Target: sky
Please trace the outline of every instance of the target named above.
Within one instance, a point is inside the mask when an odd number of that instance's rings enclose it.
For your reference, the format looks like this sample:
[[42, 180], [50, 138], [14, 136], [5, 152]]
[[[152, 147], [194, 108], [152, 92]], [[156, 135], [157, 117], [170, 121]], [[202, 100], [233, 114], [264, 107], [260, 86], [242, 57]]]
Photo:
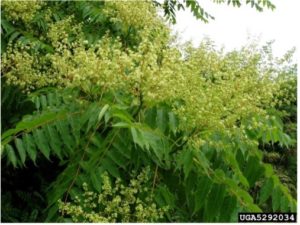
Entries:
[[181, 11], [177, 12], [177, 23], [172, 27], [173, 33], [178, 32], [181, 40], [183, 42], [191, 40], [196, 47], [204, 37], [209, 37], [214, 41], [216, 46], [224, 46], [226, 50], [231, 50], [239, 47], [246, 43], [248, 38], [253, 39], [258, 39], [262, 45], [267, 41], [275, 40], [273, 47], [275, 55], [280, 56], [293, 47], [299, 46], [300, 34], [300, 0], [271, 0], [277, 6], [274, 11], [266, 9], [262, 12], [257, 11], [249, 5], [245, 5], [240, 8], [237, 8], [223, 4], [219, 5], [214, 3], [210, 0], [206, 0], [201, 2], [201, 6], [212, 15], [216, 18], [215, 19], [206, 24], [204, 22], [195, 19], [189, 10]]

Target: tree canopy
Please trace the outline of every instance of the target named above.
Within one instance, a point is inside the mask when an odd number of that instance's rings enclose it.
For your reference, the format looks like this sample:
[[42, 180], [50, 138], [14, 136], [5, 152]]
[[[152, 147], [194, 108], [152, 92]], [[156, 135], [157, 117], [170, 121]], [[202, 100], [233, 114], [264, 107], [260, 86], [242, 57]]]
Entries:
[[[172, 23], [176, 23], [176, 11], [185, 10], [185, 9], [189, 9], [196, 19], [200, 19], [202, 21], [206, 23], [209, 22], [210, 19], [214, 19], [214, 16], [213, 16], [206, 11], [197, 0], [185, 0], [181, 1], [177, 0], [169, 0], [157, 1], [155, 0], [153, 1], [155, 5], [160, 7], [164, 10], [164, 14]], [[267, 0], [245, 0], [244, 4], [248, 5], [260, 12], [262, 12], [264, 8], [274, 10], [275, 6], [271, 1]], [[214, 3], [219, 4], [225, 4], [230, 5], [235, 7], [239, 7], [243, 6], [243, 1], [237, 0], [210, 0]]]

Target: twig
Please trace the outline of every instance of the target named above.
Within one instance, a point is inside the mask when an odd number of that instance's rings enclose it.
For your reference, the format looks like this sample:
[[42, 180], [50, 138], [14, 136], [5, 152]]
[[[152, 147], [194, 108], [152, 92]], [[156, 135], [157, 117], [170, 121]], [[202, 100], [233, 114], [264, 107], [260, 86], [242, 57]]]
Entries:
[[[90, 136], [87, 143], [84, 148], [84, 151], [80, 160], [80, 162], [83, 161], [86, 154], [86, 150], [90, 143], [92, 138], [95, 134], [98, 129], [102, 124], [103, 123], [99, 123], [94, 131]], [[64, 201], [65, 204], [69, 195], [69, 193], [75, 182], [79, 174], [80, 170], [80, 164], [78, 164], [78, 165], [75, 176], [70, 185], [68, 188]]]
[[153, 183], [151, 191], [151, 195], [153, 195], [155, 185], [157, 177], [158, 169], [158, 165], [156, 165], [155, 174], [153, 179]]

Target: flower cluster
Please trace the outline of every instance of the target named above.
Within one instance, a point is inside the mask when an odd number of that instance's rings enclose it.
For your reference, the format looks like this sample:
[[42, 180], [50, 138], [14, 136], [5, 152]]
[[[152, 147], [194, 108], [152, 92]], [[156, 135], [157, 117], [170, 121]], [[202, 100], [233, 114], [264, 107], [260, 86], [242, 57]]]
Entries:
[[1, 66], [7, 83], [19, 86], [19, 87], [25, 91], [29, 91], [38, 88], [52, 85], [56, 84], [57, 80], [53, 72], [53, 68], [49, 66], [49, 55], [43, 57], [39, 57], [39, 55], [29, 53], [33, 47], [34, 43], [29, 43], [26, 45], [19, 43], [12, 47], [10, 43], [5, 53], [3, 53]]
[[40, 0], [24, 1], [14, 1], [5, 0], [1, 1], [1, 3], [2, 8], [7, 12], [5, 16], [13, 21], [17, 21], [20, 20], [24, 22], [25, 24], [33, 19], [34, 16], [37, 11], [42, 7], [43, 3], [44, 2]]
[[153, 5], [150, 0], [142, 1], [138, 1], [133, 4], [129, 1], [123, 0], [115, 1], [105, 0], [105, 8], [104, 10], [106, 15], [109, 16], [112, 22], [121, 22], [127, 27], [145, 28], [154, 27], [160, 24], [162, 22], [157, 19], [155, 7]]
[[[240, 128], [238, 122], [252, 114], [266, 116], [266, 108], [289, 103], [297, 97], [291, 90], [296, 88], [287, 84], [296, 83], [295, 76], [291, 76], [293, 81], [287, 82], [284, 75], [284, 71], [288, 71], [289, 67], [279, 69], [274, 66], [273, 59], [265, 56], [260, 50], [253, 45], [227, 53], [215, 49], [210, 41], [203, 41], [197, 49], [188, 45], [181, 48], [171, 43], [172, 38], [169, 30], [155, 13], [153, 6], [148, 1], [131, 4], [121, 1], [106, 1], [102, 10], [112, 19], [120, 22], [125, 30], [130, 26], [137, 28], [141, 40], [138, 45], [131, 48], [124, 46], [120, 38], [113, 37], [108, 33], [93, 45], [88, 45], [83, 34], [83, 24], [76, 24], [73, 17], [69, 17], [49, 25], [49, 29], [46, 36], [54, 47], [54, 53], [43, 55], [29, 52], [31, 45], [24, 48], [12, 45], [3, 56], [2, 69], [8, 82], [19, 86], [28, 91], [46, 86], [53, 85], [64, 87], [79, 87], [86, 92], [91, 92], [95, 86], [103, 92], [118, 91], [129, 94], [138, 99], [141, 95], [145, 107], [161, 102], [171, 105], [180, 119], [182, 129], [190, 130], [196, 128], [204, 130], [219, 130], [230, 134]], [[282, 65], [290, 58], [282, 60]], [[276, 79], [281, 73], [283, 78]]]
[[82, 196], [78, 196], [71, 202], [64, 203], [59, 200], [59, 207], [60, 211], [63, 216], [70, 216], [74, 222], [154, 222], [162, 218], [168, 210], [167, 206], [159, 209], [154, 201], [153, 196], [148, 184], [149, 178], [149, 166], [138, 175], [135, 173], [131, 174], [131, 179], [128, 185], [125, 186], [120, 179], [118, 179], [112, 183], [107, 173], [102, 174], [102, 182], [101, 193], [96, 193], [89, 190], [86, 183], [83, 184], [83, 192]]
[[74, 16], [71, 16], [56, 22], [50, 24], [50, 28], [48, 32], [47, 33], [47, 37], [50, 41], [53, 47], [55, 47], [57, 51], [61, 51], [66, 47], [70, 48], [74, 47], [70, 44], [70, 39], [76, 35], [76, 39], [83, 39], [82, 26], [81, 24], [76, 24], [75, 26], [74, 20]]

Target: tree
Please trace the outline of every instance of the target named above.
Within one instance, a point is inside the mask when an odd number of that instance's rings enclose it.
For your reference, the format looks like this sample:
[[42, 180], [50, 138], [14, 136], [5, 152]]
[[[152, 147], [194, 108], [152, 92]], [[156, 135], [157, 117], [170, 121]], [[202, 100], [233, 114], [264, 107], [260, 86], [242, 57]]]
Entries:
[[[176, 11], [178, 11], [188, 9], [193, 13], [194, 17], [201, 20], [206, 23], [211, 19], [215, 18], [207, 12], [206, 11], [197, 0], [185, 0], [181, 1], [175, 0], [165, 0], [161, 3], [157, 1], [153, 1], [155, 5], [161, 7], [164, 11], [165, 16], [173, 23], [176, 23]], [[262, 0], [264, 1], [258, 0], [246, 0], [246, 5], [250, 5], [251, 7], [256, 9], [257, 11], [262, 12], [264, 8], [274, 10], [275, 6], [271, 1], [267, 0]], [[239, 0], [213, 0], [214, 3], [231, 5], [235, 7], [241, 7], [243, 3]]]

